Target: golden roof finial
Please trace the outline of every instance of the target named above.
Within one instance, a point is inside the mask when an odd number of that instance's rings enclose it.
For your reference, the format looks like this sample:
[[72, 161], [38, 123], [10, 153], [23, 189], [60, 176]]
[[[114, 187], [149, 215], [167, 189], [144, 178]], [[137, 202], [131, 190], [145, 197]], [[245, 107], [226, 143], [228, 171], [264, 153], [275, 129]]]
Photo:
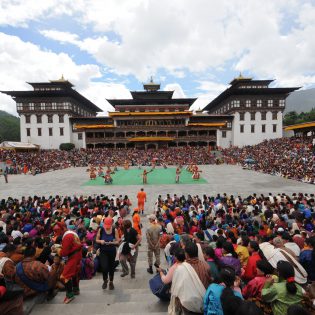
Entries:
[[64, 77], [63, 73], [60, 79], [60, 81], [65, 81]]

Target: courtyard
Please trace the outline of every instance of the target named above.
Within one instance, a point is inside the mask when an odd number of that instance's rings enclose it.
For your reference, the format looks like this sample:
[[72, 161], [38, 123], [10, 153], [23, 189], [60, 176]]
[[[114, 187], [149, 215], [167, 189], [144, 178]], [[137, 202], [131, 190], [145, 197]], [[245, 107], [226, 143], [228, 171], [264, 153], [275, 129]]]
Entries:
[[[206, 165], [199, 167], [202, 171], [201, 175], [202, 179], [197, 183], [192, 181], [189, 184], [189, 177], [184, 182], [184, 175], [181, 182], [186, 184], [175, 184], [174, 174], [168, 171], [163, 175], [163, 169], [156, 169], [159, 178], [168, 177], [155, 184], [150, 184], [151, 176], [154, 172], [148, 175], [148, 184], [144, 186], [146, 192], [148, 197], [148, 204], [153, 205], [158, 195], [164, 196], [168, 193], [173, 194], [214, 195], [212, 194], [223, 193], [246, 196], [253, 193], [261, 194], [276, 193], [286, 193], [290, 194], [295, 192], [314, 193], [314, 186], [296, 181], [243, 169], [239, 166], [231, 165]], [[130, 180], [124, 185], [105, 185], [101, 182], [97, 185], [90, 186], [86, 185], [89, 180], [89, 174], [85, 168], [70, 168], [41, 174], [35, 176], [27, 175], [13, 175], [9, 176], [9, 183], [5, 185], [3, 176], [0, 179], [0, 198], [6, 198], [10, 196], [14, 198], [19, 198], [23, 196], [38, 195], [47, 196], [59, 194], [63, 196], [68, 195], [91, 195], [95, 194], [114, 195], [128, 195], [134, 202], [137, 191], [143, 186], [141, 183], [141, 170], [131, 169], [130, 168], [128, 178], [136, 177], [140, 185], [129, 184]], [[122, 175], [124, 171], [120, 168], [118, 172]], [[162, 184], [172, 182], [174, 184]]]

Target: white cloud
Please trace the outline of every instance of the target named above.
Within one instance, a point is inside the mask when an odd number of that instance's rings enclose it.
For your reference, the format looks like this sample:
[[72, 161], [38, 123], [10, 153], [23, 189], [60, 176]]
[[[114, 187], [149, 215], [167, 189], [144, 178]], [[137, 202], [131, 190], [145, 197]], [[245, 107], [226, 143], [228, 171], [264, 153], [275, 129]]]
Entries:
[[167, 84], [164, 88], [165, 91], [174, 91], [173, 96], [173, 98], [186, 98], [186, 96], [180, 84], [176, 83], [170, 83], [172, 84]]
[[199, 109], [203, 109], [207, 104], [215, 98], [229, 86], [211, 81], [196, 81], [200, 84], [199, 85], [196, 90], [200, 90], [203, 91], [199, 93], [195, 96], [199, 98], [193, 104], [191, 109], [195, 109], [195, 110]]
[[[0, 32], [0, 66], [1, 70], [0, 75], [0, 84], [1, 90], [29, 90], [31, 87], [25, 82], [38, 82], [52, 80], [60, 78], [61, 74], [75, 85], [76, 89], [88, 98], [95, 102], [100, 108], [105, 110], [111, 108], [104, 98], [127, 96], [127, 88], [122, 84], [98, 82], [94, 82], [91, 80], [102, 77], [98, 65], [89, 64], [79, 65], [74, 62], [67, 54], [41, 50], [40, 47], [28, 42], [24, 42], [16, 36], [10, 36]], [[0, 93], [0, 108], [16, 115], [15, 103], [11, 98], [4, 94]]]
[[79, 45], [80, 42], [79, 39], [78, 35], [67, 32], [65, 32], [54, 30], [41, 30], [40, 33], [44, 36], [51, 39], [58, 41], [62, 43], [70, 43], [75, 45]]
[[[315, 82], [315, 60], [312, 56], [315, 46], [314, 26], [315, 7], [313, 1], [283, 0], [266, 0], [262, 6], [261, 0], [242, 1], [238, 0], [218, 0], [214, 1], [202, 0], [162, 0], [158, 1], [150, 0], [119, 1], [113, 0], [86, 0], [73, 7], [73, 14], [86, 26], [90, 26], [101, 35], [78, 39], [77, 35], [47, 30], [41, 33], [50, 38], [73, 44], [92, 55], [98, 62], [107, 66], [118, 75], [135, 75], [140, 81], [155, 73], [161, 68], [176, 77], [183, 78], [188, 71], [201, 74], [210, 70], [225, 68], [227, 62], [233, 61], [235, 69], [251, 73], [258, 77], [277, 78], [280, 84], [302, 81], [298, 84], [310, 84]], [[117, 39], [111, 40], [105, 35], [108, 31], [116, 35]]]
[[[11, 26], [16, 26], [27, 27], [29, 22], [43, 18], [53, 17], [64, 14], [68, 15], [72, 15], [73, 11], [73, 1], [69, 0], [47, 0], [43, 1], [35, 0], [0, 0], [0, 25]], [[80, 2], [82, 0], [76, 0], [76, 4]]]

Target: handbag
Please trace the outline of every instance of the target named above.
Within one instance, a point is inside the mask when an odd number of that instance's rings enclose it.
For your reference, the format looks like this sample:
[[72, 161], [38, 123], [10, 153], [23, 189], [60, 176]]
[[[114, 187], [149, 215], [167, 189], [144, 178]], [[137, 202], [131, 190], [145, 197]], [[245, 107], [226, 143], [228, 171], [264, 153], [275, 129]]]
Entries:
[[171, 294], [170, 293], [170, 288], [171, 288], [170, 284], [164, 284], [161, 279], [160, 274], [156, 274], [153, 278], [149, 280], [149, 285], [151, 290], [153, 294], [159, 298], [164, 301], [169, 301], [170, 299]]
[[11, 280], [4, 278], [0, 278], [0, 285], [5, 287], [6, 288], [6, 292], [4, 296], [1, 299], [1, 301], [6, 301], [11, 300], [21, 295], [23, 295], [24, 291], [24, 289], [20, 286]]

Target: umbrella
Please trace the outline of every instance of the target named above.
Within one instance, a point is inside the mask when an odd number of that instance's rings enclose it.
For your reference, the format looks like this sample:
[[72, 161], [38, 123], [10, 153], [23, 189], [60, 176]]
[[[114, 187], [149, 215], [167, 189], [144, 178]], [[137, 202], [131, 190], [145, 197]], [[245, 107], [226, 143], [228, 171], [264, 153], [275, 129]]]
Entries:
[[247, 158], [247, 160], [246, 158], [244, 162], [250, 164], [255, 164], [256, 163], [254, 159], [251, 158]]

